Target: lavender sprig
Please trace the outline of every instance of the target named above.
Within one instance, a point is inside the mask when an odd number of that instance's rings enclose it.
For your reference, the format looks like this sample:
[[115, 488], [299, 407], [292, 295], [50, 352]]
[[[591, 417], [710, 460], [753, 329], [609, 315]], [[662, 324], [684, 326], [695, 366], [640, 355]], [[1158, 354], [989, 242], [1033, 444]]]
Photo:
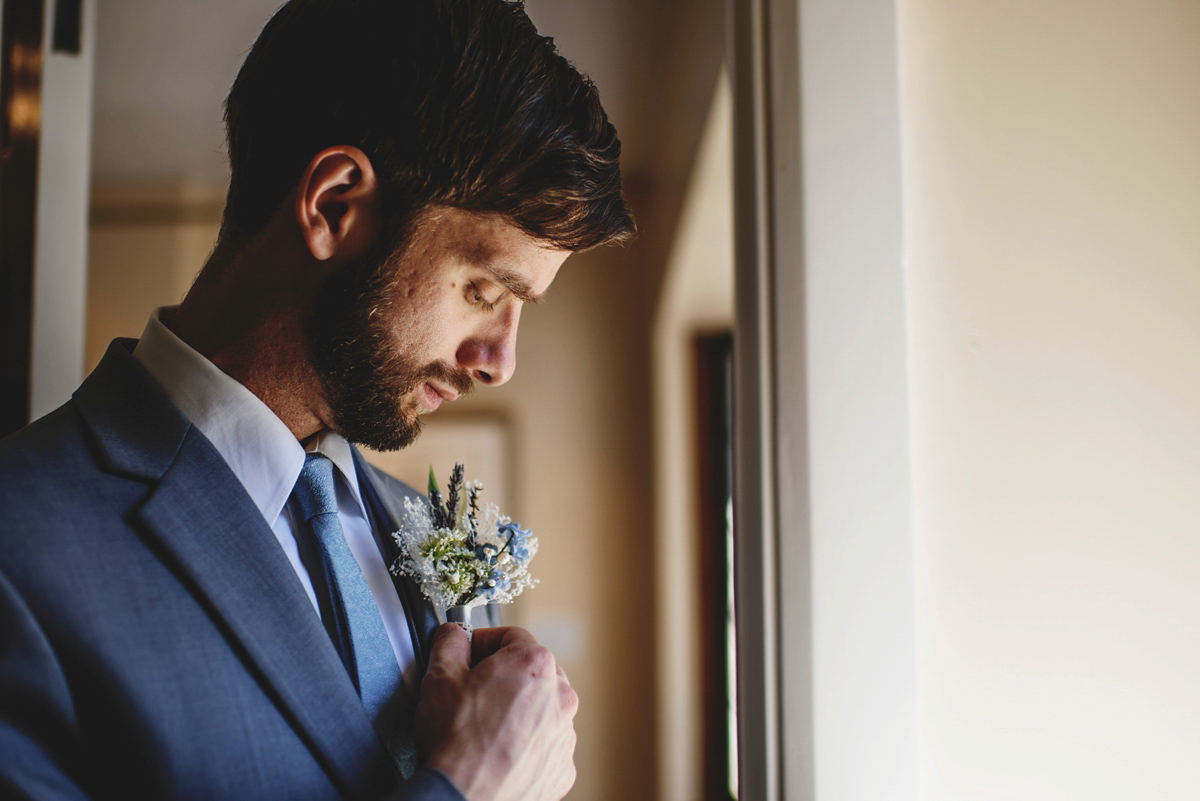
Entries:
[[453, 527], [459, 521], [459, 509], [464, 477], [464, 469], [462, 463], [456, 463], [451, 473], [447, 488], [446, 509], [449, 527]]
[[477, 544], [478, 522], [478, 495], [483, 486], [479, 482], [475, 481], [468, 485], [467, 494], [467, 511], [466, 515], [467, 527], [467, 543], [469, 548], [473, 550]]

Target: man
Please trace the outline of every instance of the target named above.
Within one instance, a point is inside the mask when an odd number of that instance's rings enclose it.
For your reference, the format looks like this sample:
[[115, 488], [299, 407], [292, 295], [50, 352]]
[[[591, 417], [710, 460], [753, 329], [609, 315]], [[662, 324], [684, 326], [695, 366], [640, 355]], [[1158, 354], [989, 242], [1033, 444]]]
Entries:
[[0, 444], [0, 796], [24, 798], [233, 798], [558, 799], [573, 783], [575, 694], [550, 654], [521, 629], [479, 629], [472, 646], [455, 626], [435, 627], [432, 612], [410, 583], [388, 576], [389, 535], [402, 499], [413, 492], [367, 466], [349, 441], [392, 450], [416, 437], [422, 415], [482, 384], [499, 385], [512, 376], [521, 306], [541, 298], [569, 252], [623, 240], [633, 231], [618, 173], [619, 143], [590, 85], [532, 27], [519, 4], [499, 0], [291, 0], [267, 23], [225, 103], [232, 180], [218, 245], [180, 307], [156, 311], [139, 342], [118, 340], [68, 404]]

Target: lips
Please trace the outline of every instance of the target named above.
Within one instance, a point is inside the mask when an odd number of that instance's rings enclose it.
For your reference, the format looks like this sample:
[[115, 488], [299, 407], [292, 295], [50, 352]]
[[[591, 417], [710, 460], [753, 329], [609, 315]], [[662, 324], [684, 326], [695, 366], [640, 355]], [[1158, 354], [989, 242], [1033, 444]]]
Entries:
[[426, 385], [433, 389], [442, 400], [448, 402], [456, 400], [459, 394], [454, 390], [442, 388], [435, 384], [428, 382]]
[[436, 410], [443, 402], [453, 401], [471, 392], [475, 386], [470, 373], [465, 370], [457, 370], [443, 362], [432, 362], [422, 370], [418, 379], [421, 381], [414, 390], [410, 390], [410, 398], [414, 396], [423, 413]]
[[439, 407], [444, 399], [430, 383], [424, 383], [421, 388], [423, 399], [423, 404], [428, 411], [434, 411]]
[[453, 401], [459, 396], [454, 390], [443, 389], [429, 382], [425, 382], [421, 387], [425, 402], [424, 404], [431, 412], [435, 410], [445, 401]]

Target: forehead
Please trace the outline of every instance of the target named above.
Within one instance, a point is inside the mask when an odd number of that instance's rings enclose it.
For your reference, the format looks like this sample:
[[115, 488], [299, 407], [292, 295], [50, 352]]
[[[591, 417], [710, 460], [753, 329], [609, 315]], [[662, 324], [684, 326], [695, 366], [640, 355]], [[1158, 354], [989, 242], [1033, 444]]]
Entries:
[[528, 302], [535, 302], [550, 284], [562, 263], [570, 253], [535, 238], [498, 213], [467, 211], [451, 207], [433, 206], [420, 212], [414, 222], [413, 233], [405, 255], [433, 267], [476, 269], [508, 288]]

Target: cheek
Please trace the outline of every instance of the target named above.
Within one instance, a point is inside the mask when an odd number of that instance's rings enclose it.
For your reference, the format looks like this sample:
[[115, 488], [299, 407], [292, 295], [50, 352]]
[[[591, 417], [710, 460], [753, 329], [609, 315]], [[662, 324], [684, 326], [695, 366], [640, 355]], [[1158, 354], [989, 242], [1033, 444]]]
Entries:
[[450, 294], [447, 290], [449, 282], [436, 280], [425, 272], [417, 270], [413, 270], [399, 276], [392, 289], [392, 310], [397, 319], [416, 322], [445, 314], [447, 310], [446, 297]]
[[427, 281], [398, 288], [398, 298], [393, 309], [392, 332], [397, 344], [413, 358], [422, 361], [440, 360], [453, 362], [459, 347], [466, 336], [470, 325], [470, 308], [462, 300], [463, 284], [445, 281], [439, 283]]

